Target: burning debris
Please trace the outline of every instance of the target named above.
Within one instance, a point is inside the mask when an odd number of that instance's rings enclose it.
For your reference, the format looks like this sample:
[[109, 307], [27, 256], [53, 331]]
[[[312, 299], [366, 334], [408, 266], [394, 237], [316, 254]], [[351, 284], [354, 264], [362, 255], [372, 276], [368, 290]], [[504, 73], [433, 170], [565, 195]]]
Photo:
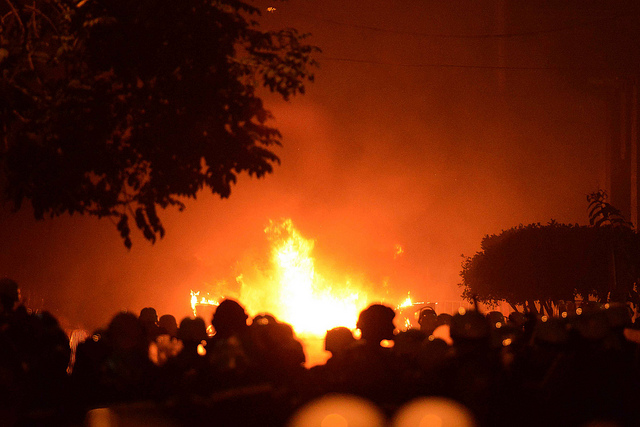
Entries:
[[[384, 295], [374, 294], [371, 283], [360, 283], [332, 271], [320, 271], [313, 256], [315, 241], [304, 237], [295, 227], [291, 219], [286, 219], [278, 222], [270, 221], [264, 231], [270, 244], [269, 265], [263, 270], [239, 273], [235, 279], [240, 291], [234, 292], [230, 289], [225, 297], [236, 298], [245, 304], [249, 313], [254, 314], [268, 312], [281, 321], [292, 325], [297, 335], [323, 338], [327, 331], [342, 325], [355, 330], [358, 313], [371, 303], [390, 299], [385, 288]], [[210, 320], [210, 311], [214, 309], [223, 298], [210, 298], [209, 293], [203, 296], [200, 292], [191, 290], [191, 306], [194, 313]], [[407, 307], [412, 307], [424, 303], [412, 301], [409, 293], [406, 298], [397, 308], [408, 313]], [[407, 328], [411, 326], [412, 321], [398, 316], [398, 327]], [[399, 244], [394, 254], [394, 258], [403, 252]]]

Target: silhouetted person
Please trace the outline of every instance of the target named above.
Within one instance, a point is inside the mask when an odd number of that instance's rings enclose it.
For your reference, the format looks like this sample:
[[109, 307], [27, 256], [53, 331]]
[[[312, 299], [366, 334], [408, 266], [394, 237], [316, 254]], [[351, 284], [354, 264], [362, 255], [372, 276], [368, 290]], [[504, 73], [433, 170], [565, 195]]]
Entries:
[[192, 318], [185, 317], [180, 323], [177, 333], [177, 337], [183, 344], [182, 350], [174, 357], [169, 359], [162, 370], [165, 382], [165, 387], [169, 387], [169, 393], [184, 395], [190, 393], [204, 394], [210, 391], [212, 387], [211, 383], [212, 379], [209, 373], [207, 361], [204, 355], [210, 351], [205, 345], [207, 337], [205, 320], [199, 317]]
[[356, 326], [361, 332], [360, 342], [364, 345], [373, 348], [379, 348], [382, 340], [393, 340], [395, 327], [393, 321], [395, 314], [394, 310], [390, 307], [380, 304], [373, 304], [360, 313]]
[[8, 316], [15, 311], [20, 301], [20, 290], [18, 284], [14, 280], [7, 278], [0, 278], [0, 318]]
[[638, 393], [638, 372], [631, 364], [632, 359], [625, 354], [624, 346], [609, 345], [615, 343], [616, 327], [612, 328], [617, 322], [608, 315], [607, 310], [591, 305], [583, 308], [583, 314], [568, 317], [569, 335], [568, 349], [549, 371], [541, 385], [544, 396], [552, 396], [553, 400], [548, 403], [559, 409], [565, 417], [579, 422], [583, 424], [590, 420], [597, 419], [613, 420], [622, 425], [637, 425], [638, 409], [637, 405]]
[[149, 358], [149, 346], [143, 325], [135, 314], [128, 312], [120, 312], [113, 317], [106, 330], [99, 334], [94, 334], [91, 340], [87, 340], [78, 347], [73, 375], [76, 379], [76, 385], [79, 389], [80, 396], [89, 399], [86, 403], [90, 405], [140, 400], [151, 397], [155, 389], [156, 370]]
[[248, 316], [243, 308], [237, 301], [230, 299], [225, 299], [219, 305], [213, 315], [211, 322], [215, 333], [207, 342], [207, 358], [216, 376], [218, 384], [222, 387], [232, 387], [238, 385], [243, 385], [255, 381], [255, 367], [257, 363], [256, 358], [255, 344], [247, 322]]
[[103, 376], [103, 366], [108, 362], [108, 358], [111, 351], [111, 346], [108, 341], [106, 329], [101, 328], [94, 331], [85, 341], [81, 342], [77, 345], [75, 356], [75, 361], [71, 375], [72, 386], [80, 407], [88, 407], [94, 405], [98, 402], [106, 401], [102, 388]]
[[501, 312], [497, 311], [489, 311], [485, 316], [491, 328], [500, 328], [505, 325], [506, 322], [504, 316]]
[[178, 326], [176, 319], [173, 315], [169, 314], [165, 314], [160, 317], [158, 323], [159, 328], [161, 334], [166, 334], [173, 338], [177, 337]]
[[212, 325], [215, 331], [214, 340], [226, 339], [235, 335], [242, 335], [247, 333], [248, 329], [247, 321], [248, 317], [244, 309], [237, 301], [230, 299], [224, 299], [216, 309], [212, 318]]
[[441, 325], [450, 325], [451, 323], [452, 317], [450, 314], [446, 313], [439, 313], [437, 317], [437, 327]]
[[20, 289], [14, 280], [0, 278], [0, 411], [4, 422], [19, 415], [23, 423], [38, 423], [57, 422], [51, 418], [51, 412], [61, 408], [66, 401], [68, 389], [66, 370], [70, 359], [70, 351], [69, 340], [55, 318], [49, 312], [33, 312], [20, 305]]
[[400, 332], [394, 337], [394, 343], [393, 352], [403, 368], [412, 370], [417, 369], [417, 358], [424, 340], [429, 336], [421, 330], [415, 329], [408, 329], [408, 330]]
[[[397, 365], [397, 381], [400, 385], [398, 388], [404, 399], [416, 394], [419, 388], [422, 371], [419, 363], [419, 359], [422, 348], [422, 344], [428, 336], [423, 330], [414, 329], [410, 329], [400, 332], [394, 336], [394, 344], [392, 351], [394, 357], [394, 361]], [[434, 322], [436, 318], [435, 314], [432, 318]]]
[[147, 338], [148, 342], [154, 341], [161, 332], [158, 325], [158, 320], [157, 311], [152, 307], [146, 307], [141, 310], [139, 317], [139, 320], [143, 327]]
[[192, 318], [185, 317], [180, 323], [177, 333], [178, 339], [182, 341], [184, 345], [184, 349], [180, 354], [187, 354], [191, 357], [199, 356], [198, 347], [206, 342], [207, 336], [205, 320], [199, 317]]
[[361, 332], [361, 337], [349, 348], [347, 356], [348, 376], [343, 385], [348, 392], [366, 397], [376, 402], [392, 401], [398, 398], [397, 387], [398, 366], [391, 349], [380, 346], [383, 340], [393, 341], [395, 327], [393, 323], [395, 313], [392, 308], [381, 304], [372, 304], [360, 313], [356, 326]]
[[445, 362], [440, 366], [436, 388], [436, 392], [459, 401], [465, 405], [473, 411], [481, 425], [504, 425], [507, 408], [503, 408], [505, 384], [502, 368], [498, 352], [492, 348], [490, 326], [488, 320], [476, 310], [463, 310], [453, 316], [450, 327], [450, 335], [453, 342], [452, 351]]
[[292, 326], [274, 319], [262, 323], [260, 318], [254, 320], [251, 325], [251, 336], [255, 345], [254, 364], [259, 377], [273, 384], [291, 386], [297, 382], [304, 371], [305, 356], [303, 346], [296, 338]]
[[254, 317], [251, 323], [251, 326], [261, 326], [276, 323], [278, 322], [276, 318], [272, 315], [268, 313], [260, 313]]
[[526, 318], [524, 314], [517, 311], [513, 311], [515, 312], [510, 313], [508, 317], [508, 322], [512, 325], [520, 329], [522, 329], [527, 319]]
[[351, 330], [345, 327], [336, 327], [326, 332], [325, 339], [325, 344], [324, 346], [325, 350], [331, 353], [331, 358], [328, 360], [335, 359], [343, 359], [345, 352], [355, 341], [355, 339]]
[[434, 380], [440, 367], [444, 362], [450, 351], [450, 347], [444, 340], [430, 336], [425, 339], [421, 344], [417, 359], [417, 363], [419, 367], [419, 376], [417, 380], [422, 389], [421, 394], [432, 394], [434, 391]]
[[435, 329], [438, 325], [437, 316], [436, 312], [430, 307], [424, 307], [420, 312], [418, 322], [420, 326], [420, 330], [427, 336], [432, 334]]

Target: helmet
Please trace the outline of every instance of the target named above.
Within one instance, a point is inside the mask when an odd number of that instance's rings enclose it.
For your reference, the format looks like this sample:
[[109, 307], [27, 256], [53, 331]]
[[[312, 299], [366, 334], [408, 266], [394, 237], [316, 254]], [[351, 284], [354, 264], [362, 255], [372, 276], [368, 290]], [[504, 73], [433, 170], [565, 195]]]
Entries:
[[356, 340], [355, 339], [351, 330], [345, 327], [336, 327], [326, 332], [325, 341], [325, 350], [334, 353], [339, 352], [347, 347]]
[[611, 328], [618, 329], [623, 328], [631, 324], [632, 316], [631, 310], [629, 306], [625, 304], [621, 303], [611, 303], [605, 305], [605, 311]]
[[430, 334], [438, 325], [437, 321], [438, 317], [432, 307], [426, 307], [420, 310], [418, 322], [420, 326], [420, 330], [421, 330]]
[[505, 325], [505, 320], [504, 316], [501, 312], [497, 311], [490, 311], [490, 312], [486, 314], [486, 318], [491, 328], [499, 328]]

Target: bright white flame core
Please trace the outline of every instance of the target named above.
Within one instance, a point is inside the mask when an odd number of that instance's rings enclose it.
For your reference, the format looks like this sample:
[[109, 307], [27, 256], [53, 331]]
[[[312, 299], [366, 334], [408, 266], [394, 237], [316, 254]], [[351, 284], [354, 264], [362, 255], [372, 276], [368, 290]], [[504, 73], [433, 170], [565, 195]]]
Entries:
[[[270, 244], [269, 263], [264, 267], [255, 262], [244, 266], [235, 279], [236, 284], [240, 289], [236, 292], [231, 291], [224, 281], [218, 283], [217, 293], [238, 300], [246, 309], [250, 317], [260, 313], [270, 313], [278, 320], [292, 325], [298, 338], [324, 338], [326, 331], [338, 326], [355, 329], [358, 315], [369, 304], [375, 302], [384, 302], [387, 290], [386, 284], [380, 288], [385, 289], [385, 295], [374, 295], [366, 289], [372, 289], [363, 283], [353, 281], [332, 271], [323, 270], [319, 272], [312, 254], [315, 240], [304, 238], [295, 228], [290, 218], [278, 222], [270, 221], [264, 231]], [[220, 301], [201, 297], [199, 292], [192, 291], [191, 296], [192, 310], [198, 305], [218, 305]], [[406, 307], [415, 304], [408, 293], [406, 299], [401, 306]]]
[[303, 238], [294, 227], [291, 220], [288, 219], [279, 224], [272, 222], [265, 230], [272, 244], [271, 259], [275, 269], [274, 282], [278, 283], [280, 311], [275, 315], [283, 321], [292, 324], [297, 333], [324, 336], [327, 330], [337, 326], [355, 327], [358, 314], [364, 308], [366, 301], [357, 291], [351, 290], [351, 285], [348, 280], [343, 284], [333, 284], [316, 272], [314, 259], [310, 256], [314, 245], [313, 240]]
[[414, 304], [411, 298], [410, 293], [408, 293], [407, 297], [402, 303], [398, 305], [398, 309], [412, 306]]

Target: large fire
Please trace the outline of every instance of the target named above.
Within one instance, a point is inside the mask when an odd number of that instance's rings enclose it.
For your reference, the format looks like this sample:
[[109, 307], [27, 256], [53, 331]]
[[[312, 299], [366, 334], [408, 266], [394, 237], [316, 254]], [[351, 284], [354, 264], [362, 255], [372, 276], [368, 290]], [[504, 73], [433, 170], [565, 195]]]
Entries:
[[[315, 242], [302, 236], [294, 226], [291, 218], [278, 222], [270, 221], [264, 231], [270, 244], [268, 268], [259, 268], [238, 274], [235, 280], [239, 291], [224, 289], [219, 290], [220, 294], [237, 300], [246, 307], [248, 314], [253, 315], [266, 312], [272, 314], [280, 321], [291, 324], [299, 337], [316, 339], [323, 338], [327, 330], [341, 325], [355, 330], [358, 315], [368, 304], [391, 299], [387, 293], [387, 285], [378, 286], [377, 291], [372, 284], [354, 280], [332, 271], [320, 271], [312, 254]], [[216, 306], [222, 298], [201, 295], [199, 291], [191, 291], [191, 305], [195, 315], [198, 307], [203, 308]], [[404, 308], [414, 304], [409, 294], [399, 305], [389, 304], [397, 308]], [[398, 319], [397, 326], [402, 327], [409, 327], [408, 319]], [[394, 258], [401, 253], [399, 244], [395, 249]]]
[[337, 326], [355, 327], [358, 313], [364, 308], [369, 296], [361, 289], [356, 289], [348, 279], [340, 282], [328, 278], [316, 271], [315, 261], [311, 254], [315, 241], [303, 238], [293, 226], [292, 221], [288, 219], [278, 224], [271, 222], [265, 231], [272, 243], [271, 260], [275, 268], [273, 281], [277, 290], [279, 311], [275, 316], [293, 325], [297, 333], [323, 336], [327, 330]]

